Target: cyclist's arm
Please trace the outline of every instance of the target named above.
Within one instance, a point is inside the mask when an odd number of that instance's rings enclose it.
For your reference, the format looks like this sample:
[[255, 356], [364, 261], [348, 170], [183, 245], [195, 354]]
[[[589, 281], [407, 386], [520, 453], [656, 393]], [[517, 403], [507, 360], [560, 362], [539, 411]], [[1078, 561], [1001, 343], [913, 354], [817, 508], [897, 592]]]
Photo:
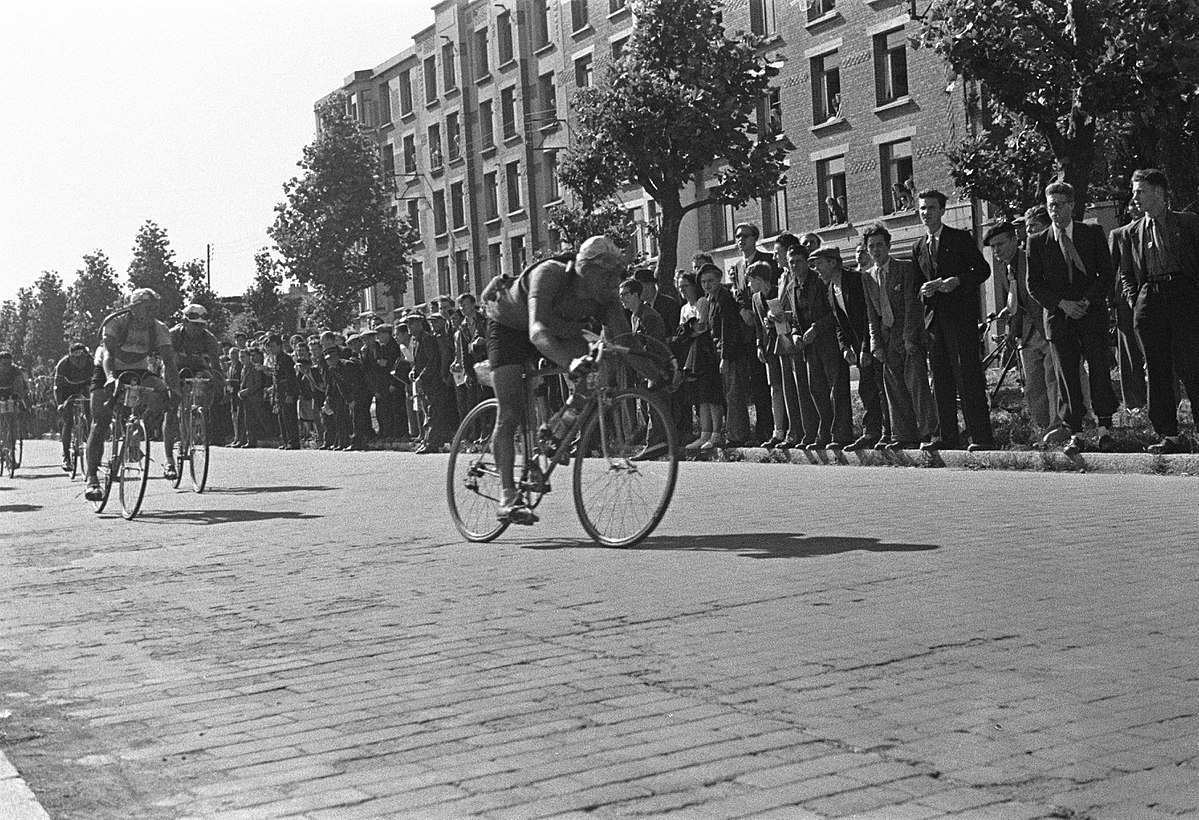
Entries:
[[159, 348], [159, 353], [163, 362], [163, 373], [166, 382], [171, 391], [177, 395], [181, 393], [177, 359], [173, 346], [167, 345]]

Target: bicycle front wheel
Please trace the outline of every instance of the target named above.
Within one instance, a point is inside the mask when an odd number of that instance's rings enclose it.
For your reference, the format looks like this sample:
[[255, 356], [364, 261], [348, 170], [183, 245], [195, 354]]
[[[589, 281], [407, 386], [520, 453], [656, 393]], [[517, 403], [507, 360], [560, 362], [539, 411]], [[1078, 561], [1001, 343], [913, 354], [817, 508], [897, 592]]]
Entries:
[[119, 428], [114, 420], [111, 428], [113, 432], [105, 446], [108, 451], [108, 457], [106, 461], [103, 457], [97, 467], [97, 475], [103, 494], [99, 500], [90, 502], [95, 513], [101, 513], [105, 508], [110, 497], [112, 485], [114, 480], [113, 473], [121, 452], [121, 440], [119, 436], [113, 437]]
[[73, 417], [70, 450], [71, 468], [70, 477], [73, 481], [79, 474], [84, 465], [88, 432], [87, 418], [82, 411], [76, 410]]
[[502, 488], [492, 446], [492, 437], [498, 412], [498, 402], [493, 398], [480, 403], [468, 413], [459, 426], [451, 446], [447, 471], [447, 500], [451, 516], [459, 532], [468, 540], [474, 542], [488, 542], [494, 540], [508, 528], [509, 522], [499, 520], [498, 512], [502, 499]]
[[115, 468], [119, 485], [119, 498], [123, 517], [127, 520], [132, 520], [139, 512], [148, 480], [150, 468], [149, 442], [145, 422], [138, 418], [127, 423], [124, 438]]
[[10, 467], [10, 476], [11, 478], [16, 468], [21, 466], [23, 457], [23, 448], [24, 438], [23, 427], [24, 423], [22, 419], [18, 418], [15, 424], [15, 438], [11, 455], [12, 461]]
[[641, 389], [628, 389], [602, 400], [584, 424], [574, 462], [573, 497], [580, 522], [591, 537], [604, 546], [625, 547], [638, 543], [654, 530], [666, 512], [675, 488], [680, 454], [677, 436], [670, 415], [660, 399]]
[[192, 410], [190, 424], [189, 447], [187, 455], [189, 463], [191, 480], [194, 492], [201, 493], [205, 489], [209, 465], [209, 441], [205, 415], [203, 409], [197, 407]]

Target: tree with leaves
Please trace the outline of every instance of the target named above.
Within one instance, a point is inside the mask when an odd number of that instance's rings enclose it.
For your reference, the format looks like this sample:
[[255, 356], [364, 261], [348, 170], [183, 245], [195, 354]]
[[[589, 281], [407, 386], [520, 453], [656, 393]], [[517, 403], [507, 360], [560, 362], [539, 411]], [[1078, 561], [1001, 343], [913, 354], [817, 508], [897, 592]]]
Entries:
[[11, 352], [17, 365], [32, 366], [32, 361], [26, 361], [26, 345], [31, 318], [34, 308], [34, 290], [29, 287], [19, 288], [16, 301], [6, 300], [0, 310], [0, 349], [5, 349]]
[[150, 288], [156, 291], [160, 297], [156, 318], [170, 324], [183, 307], [183, 275], [176, 263], [166, 232], [152, 221], [147, 220], [138, 231], [133, 250], [133, 257], [128, 270], [130, 289]]
[[1099, 150], [1098, 136], [1103, 118], [1119, 119], [1133, 113], [1153, 119], [1189, 107], [1196, 94], [1195, 76], [1199, 76], [1199, 19], [1193, 0], [1037, 0], [1033, 3], [1010, 0], [935, 0], [922, 22], [919, 43], [936, 51], [959, 73], [982, 84], [997, 106], [1028, 123], [1051, 150], [1058, 175], [1078, 191], [1075, 213], [1081, 218]]
[[56, 272], [43, 272], [34, 284], [33, 300], [24, 352], [28, 363], [39, 361], [51, 368], [67, 351], [68, 347], [65, 335], [65, 319], [67, 307], [67, 298], [61, 278]]
[[278, 263], [273, 259], [268, 248], [262, 248], [254, 256], [256, 271], [252, 285], [243, 295], [242, 300], [246, 313], [253, 317], [259, 329], [268, 329], [281, 326], [283, 317], [283, 297], [280, 289], [283, 279]]
[[636, 226], [627, 209], [614, 199], [608, 199], [596, 204], [582, 203], [571, 205], [560, 203], [549, 208], [547, 215], [547, 227], [559, 231], [563, 240], [568, 244], [576, 247], [589, 236], [606, 235], [622, 248], [626, 247], [636, 230]]
[[381, 159], [373, 136], [348, 112], [345, 94], [334, 94], [318, 105], [319, 136], [305, 149], [299, 165], [305, 174], [284, 184], [286, 201], [276, 206], [276, 220], [268, 230], [289, 278], [312, 287], [334, 327], [350, 322], [361, 290], [381, 283], [396, 299], [405, 291], [409, 274], [408, 254], [416, 240], [411, 227], [392, 213], [389, 192], [392, 180], [384, 178]]
[[[759, 109], [777, 70], [761, 52], [765, 40], [749, 33], [726, 34], [721, 21], [721, 3], [716, 0], [637, 0], [631, 3], [637, 22], [621, 57], [609, 70], [606, 82], [578, 91], [573, 102], [578, 120], [574, 146], [562, 155], [560, 177], [587, 210], [616, 196], [626, 186], [639, 186], [658, 203], [660, 213], [658, 279], [667, 287], [673, 279], [681, 221], [686, 213], [713, 203], [739, 205], [779, 189], [790, 143], [759, 118]], [[684, 205], [682, 191], [693, 187], [696, 178], [715, 166], [717, 183], [705, 195]]]
[[71, 341], [80, 341], [93, 348], [97, 345], [100, 325], [104, 317], [117, 308], [121, 300], [121, 293], [115, 272], [104, 252], [98, 249], [93, 253], [83, 255], [83, 268], [77, 271], [76, 279], [69, 289], [67, 295], [67, 309], [66, 332]]

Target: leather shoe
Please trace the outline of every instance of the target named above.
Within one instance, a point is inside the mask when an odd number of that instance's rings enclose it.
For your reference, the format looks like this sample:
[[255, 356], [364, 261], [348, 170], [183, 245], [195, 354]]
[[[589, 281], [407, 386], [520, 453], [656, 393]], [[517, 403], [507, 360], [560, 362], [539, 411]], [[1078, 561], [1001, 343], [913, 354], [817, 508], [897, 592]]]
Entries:
[[941, 449], [942, 443], [939, 439], [934, 439], [926, 442], [922, 442], [919, 446], [920, 451], [932, 452]]
[[1072, 457], [1084, 451], [1086, 446], [1083, 438], [1078, 435], [1072, 435], [1070, 439], [1063, 448], [1063, 453], [1068, 456]]
[[779, 444], [779, 449], [792, 449], [799, 446], [800, 442], [798, 440], [788, 437]]
[[966, 448], [968, 452], [980, 452], [994, 449], [994, 444], [985, 444], [972, 442]]
[[886, 450], [893, 452], [901, 452], [905, 450], [910, 450], [919, 449], [923, 446], [920, 442], [914, 441], [894, 441], [886, 444]]
[[1180, 440], [1176, 440], [1168, 437], [1163, 437], [1161, 441], [1146, 447], [1146, 451], [1155, 455], [1167, 455], [1185, 452]]
[[1115, 451], [1115, 444], [1111, 435], [1105, 434], [1100, 436], [1097, 442], [1098, 451], [1105, 453], [1110, 453]]
[[827, 445], [827, 449], [831, 451], [842, 451], [848, 448], [850, 446], [843, 443], [838, 442], [834, 441], [835, 442], [831, 442]]
[[881, 440], [868, 434], [864, 434], [844, 449], [856, 450], [870, 449], [876, 446], [876, 444]]
[[818, 440], [805, 446], [804, 450], [813, 452], [823, 450], [828, 446], [828, 442]]
[[776, 436], [772, 436], [769, 440], [763, 442], [759, 445], [760, 447], [768, 450], [773, 449], [783, 444], [786, 438], [780, 438]]

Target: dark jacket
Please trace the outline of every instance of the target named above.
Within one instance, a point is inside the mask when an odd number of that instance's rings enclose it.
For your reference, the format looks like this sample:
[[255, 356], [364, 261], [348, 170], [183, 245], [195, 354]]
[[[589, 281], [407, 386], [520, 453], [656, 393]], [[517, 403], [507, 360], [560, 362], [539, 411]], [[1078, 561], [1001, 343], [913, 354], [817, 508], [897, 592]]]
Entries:
[[843, 352], [851, 352], [856, 359], [870, 356], [870, 339], [865, 298], [862, 281], [862, 274], [859, 270], [843, 269], [840, 289], [845, 303], [845, 311], [834, 299], [830, 288], [830, 302], [833, 307], [838, 342]]
[[934, 322], [940, 320], [942, 327], [968, 333], [971, 338], [976, 337], [979, 318], [979, 286], [989, 278], [991, 270], [969, 231], [943, 226], [938, 244], [935, 271], [929, 252], [927, 235], [919, 237], [913, 249], [912, 260], [917, 270], [915, 286], [917, 291], [924, 282], [939, 278], [957, 277], [960, 281], [958, 286], [950, 292], [937, 292], [923, 300], [926, 328], [931, 328]]
[[1044, 308], [1046, 339], [1053, 339], [1055, 330], [1069, 319], [1059, 305], [1062, 300], [1079, 300], [1085, 298], [1090, 302], [1085, 318], [1106, 322], [1107, 318], [1106, 298], [1115, 275], [1105, 235], [1101, 227], [1079, 222], [1073, 222], [1073, 243], [1085, 268], [1083, 272], [1067, 264], [1060, 247], [1054, 228], [1028, 238], [1028, 291]]

